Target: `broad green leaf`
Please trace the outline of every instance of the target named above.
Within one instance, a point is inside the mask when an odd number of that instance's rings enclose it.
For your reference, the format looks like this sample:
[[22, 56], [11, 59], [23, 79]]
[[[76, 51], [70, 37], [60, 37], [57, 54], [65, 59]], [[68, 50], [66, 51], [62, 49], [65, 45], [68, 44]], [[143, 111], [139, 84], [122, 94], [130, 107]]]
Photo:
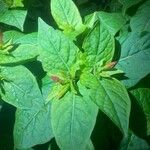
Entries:
[[115, 42], [114, 38], [106, 28], [98, 22], [95, 26], [87, 36], [84, 41], [82, 46], [85, 51], [86, 54], [87, 52], [87, 59], [91, 67], [92, 67], [101, 61], [104, 60], [105, 63], [111, 62], [112, 59], [114, 54], [115, 46]]
[[132, 90], [131, 91], [132, 95], [134, 96], [138, 103], [141, 107], [146, 117], [147, 123], [147, 135], [150, 135], [150, 89], [144, 88], [140, 88]]
[[121, 52], [121, 56], [119, 61], [116, 67], [121, 70], [123, 70], [127, 79], [124, 79], [123, 82], [127, 87], [131, 87], [135, 85], [138, 81], [150, 73], [150, 66], [149, 68], [150, 60], [150, 33], [146, 32], [141, 32], [143, 33], [131, 33], [127, 40], [122, 44]]
[[52, 103], [52, 126], [54, 135], [57, 143], [61, 150], [68, 150], [70, 149], [73, 150], [79, 149], [77, 150], [86, 150], [87, 146], [87, 142], [89, 142], [89, 140], [90, 136], [95, 124], [97, 113], [97, 108], [95, 104], [90, 100], [89, 95], [89, 91], [85, 88], [80, 85], [79, 87], [80, 93], [81, 91], [82, 96], [73, 94], [74, 93], [69, 92], [62, 98], [59, 100], [53, 100]]
[[38, 40], [39, 46], [39, 50], [40, 54], [39, 59], [42, 63], [45, 71], [53, 73], [55, 73], [59, 71], [70, 71], [70, 67], [75, 63], [78, 49], [72, 41], [71, 41], [66, 37], [59, 31], [55, 30], [51, 27], [49, 26], [40, 19], [39, 22]]
[[97, 14], [98, 16], [102, 25], [113, 35], [115, 35], [123, 26], [124, 24], [125, 26], [126, 20], [121, 13], [109, 13], [101, 11], [98, 13]]
[[97, 90], [93, 89], [95, 90], [92, 89], [91, 95], [91, 99], [98, 105], [99, 109], [103, 112], [113, 121], [122, 132], [125, 136], [128, 132], [129, 118], [131, 103], [130, 105], [130, 100], [127, 92], [125, 88], [120, 82], [115, 79], [105, 78], [103, 78], [99, 80], [99, 85], [97, 88]]
[[[51, 124], [51, 115], [50, 111], [51, 109], [51, 105], [49, 102], [46, 106], [45, 103], [44, 97], [46, 97], [46, 95], [42, 96], [41, 92], [38, 87], [36, 80], [30, 72], [26, 69], [20, 69], [24, 67], [15, 67], [11, 68], [14, 72], [10, 72], [10, 69], [9, 67], [9, 72], [7, 72], [7, 77], [9, 76], [10, 79], [12, 79], [11, 85], [4, 83], [5, 92], [5, 96], [9, 97], [9, 103], [11, 99], [12, 105], [15, 105], [17, 108], [15, 124], [14, 129], [14, 139], [15, 147], [19, 149], [26, 149], [38, 144], [42, 144], [47, 142], [53, 138], [53, 136]], [[42, 93], [46, 93], [44, 88]], [[12, 99], [14, 96], [14, 100]], [[23, 76], [26, 75], [25, 77]]]
[[150, 148], [150, 147], [146, 141], [146, 140], [143, 139], [137, 136], [131, 132], [132, 133], [129, 133], [128, 137], [126, 137], [122, 140], [119, 150], [149, 150]]
[[143, 30], [148, 31], [150, 31], [150, 14], [149, 16], [150, 8], [150, 1], [148, 1], [144, 3], [137, 11], [135, 15], [131, 18], [131, 22], [130, 23], [132, 31], [145, 31]]
[[82, 19], [79, 12], [77, 8], [73, 2], [72, 0], [51, 0], [51, 8], [52, 14], [56, 22], [60, 28], [60, 29], [72, 31], [80, 30], [80, 27], [81, 29], [83, 25], [82, 24]]
[[27, 12], [28, 11], [22, 10], [9, 10], [7, 11], [3, 12], [5, 13], [0, 14], [0, 22], [6, 24], [16, 27], [22, 31], [23, 31], [23, 27]]
[[127, 9], [137, 4], [143, 0], [119, 0], [119, 1], [123, 6], [122, 10], [123, 8], [123, 12], [124, 14], [127, 10]]
[[37, 83], [35, 79], [28, 69], [22, 66], [18, 66], [16, 67], [2, 67], [0, 68], [1, 72], [1, 77], [2, 75], [5, 80], [4, 80], [2, 85], [4, 90], [4, 93], [2, 90], [1, 95], [3, 100], [8, 103], [18, 108], [23, 109], [28, 109], [32, 107], [33, 107], [33, 105], [32, 101], [36, 102], [34, 103], [41, 101], [42, 99], [40, 91], [39, 91]]
[[11, 52], [9, 53], [11, 54], [0, 54], [0, 63], [1, 65], [8, 64], [13, 64], [11, 63], [19, 64], [26, 63], [24, 62], [30, 61], [34, 59], [38, 56], [38, 49], [37, 45], [23, 44], [21, 45], [19, 45], [16, 49]]
[[52, 129], [51, 124], [51, 112], [50, 114], [51, 106], [49, 102], [47, 105], [44, 105], [44, 103], [42, 103], [42, 98], [41, 100], [40, 108], [39, 106], [40, 105], [35, 102], [33, 101], [32, 100], [33, 106], [30, 110], [24, 110], [18, 109], [16, 113], [16, 117], [14, 129], [14, 133], [15, 147], [20, 148], [28, 148], [34, 146], [38, 144], [43, 144], [51, 140], [53, 137]]

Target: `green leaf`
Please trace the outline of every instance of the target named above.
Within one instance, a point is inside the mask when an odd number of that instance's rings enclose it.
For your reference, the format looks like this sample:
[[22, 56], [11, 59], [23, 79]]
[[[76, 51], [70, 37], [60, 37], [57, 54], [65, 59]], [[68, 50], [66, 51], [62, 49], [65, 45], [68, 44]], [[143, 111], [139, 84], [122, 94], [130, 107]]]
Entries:
[[0, 14], [0, 22], [2, 23], [16, 27], [22, 31], [23, 31], [23, 27], [27, 12], [28, 11], [22, 10], [9, 10], [7, 11], [2, 14]]
[[115, 35], [123, 26], [124, 24], [125, 26], [126, 20], [121, 13], [109, 13], [101, 11], [98, 13], [97, 14], [98, 16], [102, 25], [113, 35]]
[[23, 0], [13, 0], [13, 5], [10, 7], [23, 7], [24, 5], [23, 4]]
[[15, 43], [16, 43], [17, 40], [25, 35], [26, 34], [24, 34], [21, 32], [16, 31], [14, 30], [10, 30], [12, 31], [7, 31], [3, 33], [3, 41], [6, 42], [10, 40], [11, 38], [14, 44]]
[[16, 67], [1, 67], [1, 76], [3, 76], [5, 80], [4, 80], [2, 85], [4, 89], [4, 92], [1, 92], [2, 99], [6, 102], [18, 108], [23, 109], [28, 109], [32, 107], [33, 105], [32, 101], [35, 101], [35, 103], [42, 100], [40, 91], [39, 91], [37, 83], [35, 79], [28, 69], [22, 66], [18, 66]]
[[71, 41], [66, 37], [59, 31], [55, 30], [51, 27], [49, 26], [40, 19], [39, 22], [38, 40], [39, 46], [39, 50], [40, 54], [39, 59], [42, 63], [45, 71], [53, 73], [55, 73], [59, 71], [70, 71], [70, 67], [75, 63], [78, 49], [72, 41]]
[[32, 100], [33, 106], [30, 110], [22, 110], [18, 109], [16, 113], [16, 119], [14, 129], [14, 133], [15, 147], [20, 148], [28, 148], [34, 146], [38, 144], [43, 144], [51, 140], [53, 137], [52, 129], [51, 124], [51, 112], [50, 114], [51, 106], [49, 102], [47, 105], [44, 105], [44, 103], [42, 103], [42, 98], [41, 100], [40, 108], [39, 106], [40, 105], [35, 102], [33, 101]]
[[[12, 80], [12, 82], [4, 83], [3, 87], [5, 88], [5, 98], [8, 98], [6, 102], [8, 102], [17, 107], [16, 117], [14, 129], [14, 137], [15, 147], [19, 149], [26, 149], [38, 144], [42, 144], [47, 142], [53, 138], [53, 136], [51, 124], [51, 115], [50, 111], [51, 109], [51, 105], [49, 102], [46, 106], [45, 104], [45, 100], [44, 98], [48, 96], [45, 94], [42, 97], [41, 91], [40, 91], [38, 86], [36, 80], [30, 72], [24, 67], [18, 66], [20, 67], [12, 67], [14, 68], [8, 67], [7, 71], [3, 72], [5, 71], [3, 70], [7, 68], [2, 69], [2, 75], [6, 75], [7, 78]], [[43, 93], [46, 93], [44, 88]], [[23, 76], [26, 75], [25, 77]]]
[[149, 150], [150, 148], [150, 147], [146, 141], [147, 140], [142, 139], [131, 132], [128, 136], [129, 137], [126, 137], [122, 140], [119, 150]]
[[133, 32], [134, 31], [150, 31], [150, 14], [149, 16], [150, 8], [150, 1], [145, 2], [139, 9], [138, 9], [136, 13], [131, 19], [130, 25]]
[[115, 38], [119, 41], [120, 45], [121, 45], [125, 42], [128, 37], [130, 36], [131, 32], [129, 32], [129, 24], [127, 24], [123, 26], [123, 29], [122, 27], [119, 33], [119, 36]]
[[89, 140], [90, 136], [95, 124], [97, 113], [97, 108], [95, 104], [90, 100], [89, 95], [89, 91], [85, 88], [80, 85], [79, 87], [80, 93], [81, 91], [82, 96], [73, 94], [74, 93], [69, 92], [62, 98], [59, 100], [53, 100], [52, 103], [52, 126], [55, 138], [58, 145], [62, 150], [70, 150], [68, 149], [74, 150], [78, 149], [79, 150], [84, 150], [87, 146], [87, 142], [89, 142]]
[[23, 44], [21, 45], [20, 45], [13, 51], [9, 53], [11, 54], [0, 54], [0, 64], [3, 65], [15, 63], [16, 64], [20, 64], [24, 63], [28, 61], [30, 61], [34, 59], [38, 56], [38, 49], [37, 45]]
[[123, 43], [121, 50], [121, 56], [119, 61], [116, 67], [124, 72], [127, 79], [124, 79], [123, 82], [128, 88], [133, 86], [141, 79], [150, 73], [150, 66], [149, 68], [150, 60], [150, 33], [146, 32], [141, 32], [143, 33], [131, 33], [127, 40]]
[[[6, 68], [1, 68], [2, 74], [2, 75], [7, 77], [7, 79], [11, 79], [13, 81], [7, 82], [9, 83], [4, 82], [3, 86], [5, 89], [5, 96], [8, 98], [9, 102], [10, 103], [18, 108], [16, 113], [16, 117], [14, 131], [14, 135], [15, 147], [18, 148], [28, 148], [38, 144], [42, 144], [47, 142], [53, 138], [53, 135], [51, 126], [50, 107], [50, 103], [46, 105], [44, 100], [39, 89], [36, 81], [32, 74], [24, 67], [19, 66], [17, 67], [7, 67], [7, 71]], [[31, 108], [27, 109], [26, 104]], [[25, 77], [23, 76], [26, 75]]]
[[122, 132], [125, 136], [128, 132], [129, 118], [131, 103], [130, 105], [130, 100], [127, 92], [124, 86], [118, 81], [114, 79], [107, 78], [103, 78], [99, 80], [99, 85], [95, 91], [95, 89], [91, 91], [91, 98], [98, 106], [101, 111], [105, 113]]
[[131, 92], [134, 97], [137, 101], [138, 103], [141, 107], [146, 117], [147, 123], [147, 135], [150, 135], [150, 89], [144, 88], [139, 88], [137, 89], [131, 90]]
[[80, 29], [83, 25], [82, 24], [82, 19], [77, 8], [73, 2], [72, 0], [62, 0], [64, 1], [58, 0], [51, 0], [51, 8], [52, 14], [56, 22], [60, 28], [60, 29], [73, 31], [80, 30]]
[[91, 88], [96, 90], [99, 84], [99, 83], [98, 79], [91, 73], [89, 72], [85, 72], [81, 74], [80, 79], [81, 84], [88, 88]]
[[124, 13], [128, 10], [127, 9], [137, 4], [143, 0], [119, 0], [119, 1], [123, 6], [122, 11], [123, 9], [123, 13]]
[[7, 31], [3, 33], [3, 41], [6, 42], [11, 39], [12, 39], [13, 43], [16, 44], [31, 44], [32, 45], [37, 44], [37, 32], [35, 32], [28, 34], [24, 34], [21, 32], [16, 31], [12, 30], [13, 31]]
[[88, 28], [93, 28], [95, 21], [96, 23], [97, 17], [97, 12], [95, 12], [93, 13], [84, 17], [86, 18], [83, 20], [85, 20], [84, 23]]
[[4, 5], [8, 5], [6, 6], [9, 7], [13, 4], [13, 0], [0, 0], [2, 1], [6, 4]]
[[55, 84], [53, 82], [47, 74], [42, 80], [42, 94], [45, 100], [46, 100], [48, 96], [50, 91], [52, 88], [52, 86]]
[[5, 4], [3, 0], [1, 0], [0, 3], [0, 14], [4, 13], [4, 12], [8, 10], [6, 9], [8, 9], [6, 4]]
[[91, 139], [87, 142], [87, 145], [85, 149], [86, 150], [95, 150], [94, 146]]
[[32, 32], [34, 33], [27, 34], [17, 39], [16, 39], [15, 43], [18, 44], [27, 44], [36, 45], [37, 43], [37, 32]]
[[107, 29], [102, 25], [98, 22], [95, 26], [87, 36], [85, 39], [83, 43], [83, 48], [87, 54], [87, 59], [91, 67], [92, 67], [104, 59], [105, 63], [111, 62], [112, 59], [114, 54], [115, 46], [115, 41], [113, 37]]
[[5, 3], [6, 6], [7, 4], [7, 7], [11, 7], [9, 8], [16, 7], [23, 7], [23, 0], [0, 0]]

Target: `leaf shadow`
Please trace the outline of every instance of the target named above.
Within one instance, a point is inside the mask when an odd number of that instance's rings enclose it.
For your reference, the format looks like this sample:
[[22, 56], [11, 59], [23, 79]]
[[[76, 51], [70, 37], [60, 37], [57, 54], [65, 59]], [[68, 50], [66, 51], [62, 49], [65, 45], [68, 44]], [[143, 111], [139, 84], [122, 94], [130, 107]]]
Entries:
[[130, 94], [129, 94], [131, 101], [131, 106], [130, 121], [129, 126], [132, 131], [138, 136], [142, 138], [146, 138], [147, 134], [146, 131], [147, 133], [147, 126], [146, 117], [142, 109], [134, 97]]
[[91, 138], [93, 142], [95, 149], [96, 150], [102, 149], [103, 150], [114, 150], [118, 149], [122, 139], [122, 134], [115, 124], [113, 124], [113, 123], [103, 112], [99, 111], [97, 119], [94, 130], [93, 130]]

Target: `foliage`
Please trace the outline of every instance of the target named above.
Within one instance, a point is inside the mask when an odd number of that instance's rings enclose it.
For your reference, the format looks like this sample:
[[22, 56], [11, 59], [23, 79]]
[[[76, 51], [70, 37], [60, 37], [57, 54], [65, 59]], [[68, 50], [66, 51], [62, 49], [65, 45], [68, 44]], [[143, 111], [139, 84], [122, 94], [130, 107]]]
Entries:
[[[12, 149], [36, 149], [36, 145], [48, 143], [47, 149], [77, 150], [88, 150], [99, 149], [96, 140], [105, 140], [104, 145], [100, 142], [99, 148], [106, 149], [115, 149], [126, 150], [139, 148], [145, 150], [150, 148], [150, 92], [149, 85], [145, 84], [149, 81], [150, 66], [150, 27], [149, 22], [150, 1], [135, 0], [131, 1], [127, 0], [111, 1], [108, 3], [92, 1], [53, 0], [42, 3], [42, 1], [37, 1], [30, 2], [19, 0], [0, 0], [0, 62], [0, 115], [7, 103], [13, 108], [16, 108], [13, 134], [14, 144]], [[31, 33], [31, 23], [29, 20], [33, 17], [36, 21]], [[44, 10], [49, 14], [43, 15], [36, 10]], [[93, 12], [87, 4], [94, 4]], [[136, 117], [138, 110], [140, 115]], [[99, 121], [101, 125], [97, 127]], [[32, 16], [31, 12], [36, 14]], [[35, 29], [38, 24], [38, 30]], [[86, 12], [82, 13], [86, 8]]]

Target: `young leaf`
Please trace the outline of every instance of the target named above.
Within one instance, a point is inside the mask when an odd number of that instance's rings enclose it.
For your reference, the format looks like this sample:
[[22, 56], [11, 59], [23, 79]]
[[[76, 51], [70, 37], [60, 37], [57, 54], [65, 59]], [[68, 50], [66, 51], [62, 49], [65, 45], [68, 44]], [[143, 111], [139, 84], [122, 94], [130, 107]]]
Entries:
[[85, 72], [81, 74], [80, 79], [81, 84], [88, 88], [91, 88], [96, 90], [99, 84], [99, 83], [98, 79], [91, 73], [89, 72]]
[[87, 59], [91, 67], [92, 67], [98, 63], [103, 60], [106, 62], [104, 63], [111, 62], [112, 59], [114, 54], [115, 46], [115, 41], [113, 37], [107, 29], [102, 25], [98, 22], [97, 23], [95, 26], [87, 36], [84, 41], [83, 44], [83, 48], [87, 54]]
[[123, 82], [127, 87], [131, 87], [135, 85], [138, 81], [150, 73], [150, 66], [149, 68], [150, 60], [150, 33], [146, 32], [141, 32], [143, 33], [131, 33], [127, 40], [123, 43], [121, 52], [121, 56], [119, 61], [116, 67], [121, 70], [123, 70], [127, 79], [124, 79]]
[[129, 118], [131, 103], [130, 105], [130, 100], [127, 92], [124, 86], [118, 81], [114, 79], [104, 78], [103, 78], [99, 80], [99, 85], [97, 88], [97, 90], [93, 89], [91, 91], [91, 99], [98, 105], [99, 109], [107, 115], [117, 126], [122, 132], [125, 136], [128, 132]]
[[147, 123], [147, 135], [150, 135], [150, 89], [143, 88], [139, 88], [137, 89], [131, 90], [132, 95], [134, 96], [138, 103], [142, 108], [142, 110], [143, 110], [146, 117]]
[[89, 94], [88, 96], [89, 91], [84, 87], [83, 88], [80, 84], [80, 91], [82, 95], [83, 96], [72, 94], [74, 93], [69, 92], [62, 98], [59, 100], [53, 100], [52, 105], [52, 126], [54, 135], [57, 143], [60, 148], [65, 150], [69, 149], [74, 150], [78, 149], [79, 150], [84, 150], [87, 146], [87, 142], [89, 142], [89, 140], [90, 136], [95, 124], [97, 113], [97, 108], [95, 104], [89, 99]]
[[58, 73], [58, 71], [65, 71], [69, 72], [70, 71], [70, 67], [75, 63], [76, 57], [76, 56], [78, 49], [72, 41], [71, 41], [66, 37], [59, 31], [55, 30], [51, 27], [49, 26], [40, 19], [39, 20], [39, 27], [38, 36], [39, 50], [40, 54], [39, 59], [42, 63], [45, 71], [53, 73]]
[[130, 24], [132, 31], [150, 31], [150, 14], [149, 16], [150, 8], [150, 1], [145, 2], [139, 9], [138, 9], [136, 13], [131, 19]]
[[86, 18], [83, 20], [85, 20], [84, 23], [88, 28], [93, 28], [94, 24], [98, 18], [97, 17], [97, 12], [95, 12], [93, 13], [84, 17]]
[[22, 31], [23, 31], [23, 27], [27, 12], [28, 11], [22, 10], [7, 10], [9, 11], [5, 11], [5, 12], [0, 14], [0, 22], [6, 24], [16, 27]]
[[70, 31], [81, 30], [79, 29], [83, 26], [82, 23], [82, 19], [77, 8], [73, 2], [72, 0], [51, 0], [51, 8], [52, 14], [56, 22], [60, 28], [60, 29], [67, 30], [65, 31], [70, 30]]
[[125, 26], [126, 20], [121, 13], [109, 13], [101, 11], [98, 13], [97, 14], [98, 16], [102, 25], [113, 35], [115, 35], [123, 26], [124, 24]]

